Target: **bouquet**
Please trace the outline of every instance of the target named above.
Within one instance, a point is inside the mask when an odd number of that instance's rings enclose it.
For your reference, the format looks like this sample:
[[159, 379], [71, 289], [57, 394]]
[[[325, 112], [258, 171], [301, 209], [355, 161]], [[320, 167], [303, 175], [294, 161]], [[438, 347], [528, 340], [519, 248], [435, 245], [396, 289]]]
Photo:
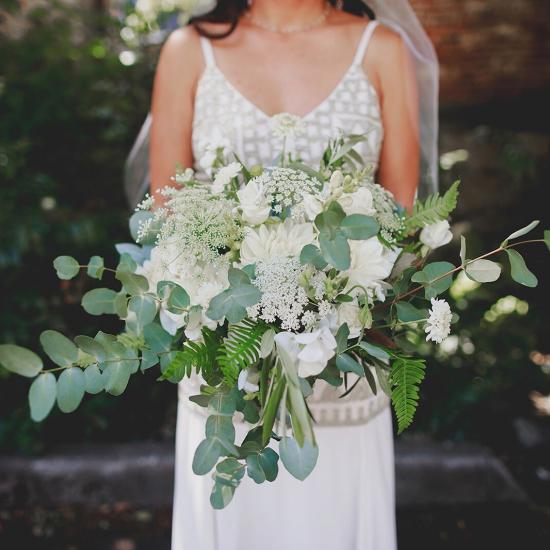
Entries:
[[[159, 379], [177, 383], [188, 377], [200, 378], [200, 391], [189, 399], [206, 410], [205, 437], [194, 453], [193, 470], [198, 476], [213, 472], [212, 507], [226, 507], [245, 474], [258, 483], [276, 480], [280, 460], [291, 475], [303, 481], [312, 471], [318, 458], [314, 419], [308, 407], [308, 398], [321, 379], [344, 396], [363, 383], [390, 396], [400, 433], [412, 423], [419, 398], [419, 386], [425, 375], [425, 361], [410, 354], [403, 340], [405, 331], [423, 331], [427, 340], [441, 344], [457, 319], [442, 296], [460, 271], [481, 284], [499, 279], [502, 266], [487, 258], [498, 254], [507, 255], [514, 281], [532, 287], [538, 283], [516, 248], [526, 242], [544, 242], [550, 249], [550, 230], [540, 239], [516, 241], [536, 227], [537, 220], [509, 236], [493, 251], [469, 260], [465, 238], [461, 237], [460, 262], [429, 261], [430, 252], [452, 240], [448, 218], [458, 202], [458, 181], [444, 194], [416, 201], [411, 212], [405, 211], [388, 191], [374, 181], [372, 167], [366, 166], [354, 148], [365, 136], [341, 135], [329, 141], [318, 167], [307, 166], [284, 148], [295, 124], [289, 115], [278, 115], [283, 150], [270, 166], [247, 166], [223, 145], [213, 144], [208, 150], [209, 181], [203, 181], [190, 169], [177, 171], [175, 186], [162, 189], [162, 207], [148, 196], [130, 219], [130, 229], [136, 243], [116, 245], [121, 257], [115, 269], [105, 267], [102, 257], [94, 256], [84, 265], [68, 255], [55, 258], [54, 266], [60, 279], [73, 279], [83, 268], [91, 278], [115, 277], [119, 289], [95, 288], [82, 296], [82, 308], [91, 315], [116, 315], [125, 323], [121, 334], [80, 335], [71, 340], [52, 329], [41, 333], [40, 342], [53, 367], [45, 368], [38, 354], [13, 344], [0, 345], [0, 364], [10, 371], [34, 379], [29, 390], [30, 413], [35, 422], [47, 417], [55, 403], [66, 414], [76, 409], [86, 393], [123, 394], [132, 375], [159, 366]], [[235, 421], [245, 422], [250, 427], [244, 441], [235, 441]]]

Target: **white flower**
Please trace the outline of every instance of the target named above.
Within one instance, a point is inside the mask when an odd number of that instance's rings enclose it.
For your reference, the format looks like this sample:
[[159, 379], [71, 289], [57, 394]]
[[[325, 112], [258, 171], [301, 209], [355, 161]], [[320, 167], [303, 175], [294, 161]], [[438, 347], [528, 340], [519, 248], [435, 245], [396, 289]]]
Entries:
[[293, 139], [304, 132], [305, 129], [303, 121], [301, 117], [287, 113], [280, 113], [271, 117], [269, 122], [270, 128], [274, 136], [284, 139], [287, 138]]
[[193, 180], [195, 175], [194, 170], [190, 168], [187, 168], [182, 171], [178, 171], [175, 176], [170, 178], [178, 184], [183, 186]]
[[448, 220], [443, 220], [438, 222], [425, 226], [420, 233], [419, 237], [421, 242], [430, 248], [433, 249], [440, 247], [448, 243], [452, 240], [452, 234]]
[[443, 299], [438, 299], [432, 298], [431, 301], [432, 307], [429, 312], [429, 317], [426, 324], [425, 331], [427, 335], [426, 340], [427, 341], [431, 340], [437, 343], [441, 343], [450, 333], [452, 314], [449, 304]]
[[239, 390], [243, 390], [247, 393], [251, 393], [259, 391], [259, 386], [257, 383], [259, 379], [259, 373], [251, 371], [250, 369], [244, 369], [239, 373], [237, 385]]
[[371, 191], [365, 187], [361, 187], [352, 193], [345, 194], [338, 199], [338, 201], [347, 215], [358, 214], [369, 216], [376, 214], [376, 211], [373, 205], [373, 197]]
[[257, 178], [253, 178], [241, 189], [237, 193], [238, 198], [242, 209], [242, 216], [244, 221], [250, 224], [255, 225], [261, 224], [268, 219], [270, 212], [270, 206], [269, 201], [266, 195], [263, 183]]
[[329, 188], [331, 192], [334, 192], [339, 190], [343, 187], [344, 179], [343, 173], [339, 170], [337, 170], [332, 173], [329, 183]]
[[182, 12], [189, 14], [190, 17], [198, 17], [207, 13], [214, 9], [216, 5], [216, 0], [179, 0], [179, 6]]
[[317, 330], [307, 333], [296, 334], [289, 332], [284, 332], [278, 333], [275, 337], [278, 352], [283, 362], [287, 368], [296, 368], [299, 376], [303, 378], [319, 375], [326, 366], [328, 362], [334, 355], [337, 344], [335, 339], [327, 326], [323, 326]]
[[357, 338], [361, 333], [363, 329], [360, 318], [361, 309], [355, 300], [354, 301], [340, 304], [337, 309], [338, 317], [338, 324], [341, 325], [346, 322], [350, 331], [349, 338]]
[[306, 220], [311, 221], [315, 219], [317, 215], [321, 213], [323, 209], [323, 204], [321, 200], [319, 200], [318, 196], [308, 193], [302, 196], [302, 201], [299, 205], [301, 212], [303, 212]]
[[239, 174], [242, 169], [242, 165], [237, 162], [233, 162], [228, 165], [221, 168], [217, 173], [214, 179], [212, 186], [212, 192], [216, 194], [222, 193], [227, 185], [231, 182], [231, 180]]
[[268, 262], [278, 257], [298, 257], [301, 251], [304, 246], [313, 242], [315, 238], [312, 224], [308, 223], [293, 223], [288, 219], [284, 222], [267, 226], [263, 225], [256, 229], [252, 229], [248, 231], [242, 243], [240, 251], [241, 259], [241, 263], [244, 265], [252, 264], [261, 261]]
[[353, 240], [349, 241], [351, 256], [351, 264], [349, 269], [342, 273], [350, 278], [346, 290], [356, 285], [360, 285], [373, 292], [378, 300], [384, 301], [385, 297], [385, 287], [384, 280], [388, 278], [399, 253], [397, 248], [391, 249], [383, 245], [376, 236], [365, 240]]

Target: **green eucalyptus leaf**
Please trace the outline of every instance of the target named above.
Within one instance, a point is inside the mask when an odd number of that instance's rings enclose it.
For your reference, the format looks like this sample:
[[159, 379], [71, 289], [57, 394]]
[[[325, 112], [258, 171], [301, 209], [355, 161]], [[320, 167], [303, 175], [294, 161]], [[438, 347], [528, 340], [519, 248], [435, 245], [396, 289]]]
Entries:
[[502, 271], [500, 265], [492, 261], [484, 259], [479, 259], [467, 264], [465, 268], [465, 272], [468, 277], [475, 282], [484, 283], [494, 282], [499, 279]]
[[230, 268], [228, 271], [228, 280], [231, 287], [238, 287], [242, 285], [246, 285], [250, 284], [250, 278], [246, 272], [240, 269], [234, 268]]
[[35, 353], [25, 348], [11, 344], [0, 344], [0, 364], [7, 370], [21, 376], [32, 378], [39, 374], [43, 367], [42, 359]]
[[[141, 333], [144, 327], [153, 322], [157, 313], [157, 303], [153, 296], [146, 294], [142, 295], [132, 296], [128, 304], [127, 324], [128, 326], [129, 323], [134, 333]], [[130, 322], [128, 320], [132, 318]]]
[[91, 257], [88, 263], [87, 274], [91, 277], [97, 279], [101, 279], [103, 275], [104, 271], [104, 261], [102, 257], [96, 255]]
[[341, 372], [352, 372], [362, 377], [365, 373], [363, 366], [357, 362], [354, 358], [347, 354], [343, 353], [336, 356], [336, 365]]
[[226, 507], [231, 501], [234, 495], [235, 491], [235, 487], [227, 484], [216, 482], [214, 485], [212, 492], [210, 496], [210, 502], [214, 510], [220, 510]]
[[428, 264], [420, 271], [413, 274], [411, 281], [426, 285], [426, 298], [429, 299], [438, 295], [448, 290], [452, 283], [452, 274], [444, 277], [442, 276], [456, 268], [454, 265], [448, 262], [434, 262], [429, 264]]
[[232, 416], [236, 410], [237, 403], [235, 394], [231, 392], [229, 393], [220, 393], [214, 394], [211, 398], [209, 402], [209, 409], [210, 413], [219, 415], [232, 417]]
[[335, 337], [337, 344], [336, 352], [341, 353], [348, 348], [348, 339], [350, 334], [350, 330], [347, 323], [343, 323], [338, 329]]
[[460, 237], [461, 246], [460, 247], [460, 254], [459, 254], [461, 261], [462, 266], [466, 261], [466, 240], [463, 234]]
[[219, 440], [215, 438], [205, 438], [199, 445], [196, 450], [193, 458], [192, 467], [193, 472], [197, 475], [204, 475], [211, 471], [222, 454], [223, 450], [222, 446]]
[[235, 430], [231, 416], [213, 414], [209, 416], [206, 423], [205, 434], [207, 438], [213, 437], [233, 443], [235, 439]]
[[97, 365], [90, 365], [84, 370], [85, 386], [85, 391], [90, 394], [95, 394], [99, 393], [104, 390], [105, 384], [105, 378]]
[[361, 341], [359, 344], [359, 347], [371, 356], [382, 361], [386, 361], [389, 360], [390, 356], [385, 350], [377, 346], [365, 341]]
[[151, 349], [153, 351], [157, 353], [161, 353], [169, 351], [171, 347], [173, 339], [173, 336], [164, 330], [160, 324], [155, 322], [148, 325], [144, 328], [144, 337], [147, 344]]
[[[141, 225], [154, 217], [154, 213], [140, 210], [134, 213], [130, 218], [129, 223], [129, 227], [132, 238], [138, 243], [138, 235]], [[158, 223], [152, 223], [150, 227], [150, 231], [139, 240], [139, 244], [154, 244], [156, 239], [157, 234], [160, 227]]]
[[500, 245], [505, 247], [508, 241], [519, 237], [525, 235], [530, 232], [540, 224], [540, 220], [535, 220], [526, 226], [516, 231], [507, 237]]
[[62, 367], [68, 367], [74, 364], [78, 359], [78, 349], [74, 343], [62, 334], [56, 331], [50, 330], [46, 330], [40, 334], [40, 342], [45, 352], [53, 362]]
[[59, 256], [54, 260], [53, 265], [56, 270], [58, 278], [65, 280], [69, 280], [75, 277], [79, 273], [80, 269], [79, 263], [71, 256]]
[[146, 349], [142, 351], [140, 367], [141, 371], [143, 372], [146, 370], [155, 366], [159, 363], [159, 358], [156, 352]]
[[427, 311], [419, 309], [414, 306], [410, 303], [401, 301], [396, 304], [396, 308], [398, 320], [404, 323], [406, 323], [423, 320], [427, 318]]
[[77, 409], [85, 393], [85, 380], [84, 375], [81, 369], [76, 367], [73, 367], [63, 370], [57, 382], [57, 400], [58, 406], [63, 413], [70, 413]]
[[546, 230], [545, 229], [543, 239], [544, 237], [544, 241], [548, 249], [550, 250], [550, 230]]
[[314, 468], [318, 458], [319, 448], [306, 440], [301, 448], [293, 437], [283, 437], [279, 444], [279, 454], [284, 466], [291, 475], [302, 481], [307, 478]]
[[389, 377], [389, 372], [384, 369], [379, 365], [375, 363], [375, 370], [379, 386], [385, 394], [391, 397], [391, 389]]
[[247, 469], [248, 476], [253, 479], [256, 484], [260, 484], [266, 481], [266, 476], [264, 471], [260, 463], [259, 458], [257, 454], [251, 454], [246, 457]]
[[332, 235], [322, 231], [319, 235], [319, 242], [321, 251], [324, 259], [335, 268], [341, 271], [346, 270], [350, 267], [351, 261], [351, 256], [349, 244], [344, 234], [340, 231], [337, 231]]
[[128, 271], [121, 270], [117, 270], [115, 276], [122, 284], [126, 292], [131, 295], [138, 295], [143, 294], [149, 290], [149, 284], [147, 280], [144, 276], [135, 274]]
[[56, 401], [56, 377], [51, 373], [43, 373], [36, 377], [30, 387], [28, 397], [31, 413], [31, 417], [35, 422], [39, 422], [43, 420], [47, 417]]
[[213, 320], [218, 320], [225, 317], [231, 323], [237, 323], [243, 320], [246, 316], [246, 308], [259, 302], [261, 298], [261, 293], [258, 288], [251, 284], [241, 284], [240, 286], [227, 289], [213, 298], [210, 302], [206, 315]]
[[506, 249], [511, 267], [511, 275], [514, 281], [531, 288], [538, 286], [538, 279], [528, 268], [523, 258], [520, 253], [513, 249]]
[[102, 376], [105, 376], [105, 391], [112, 395], [117, 396], [122, 394], [126, 390], [131, 374], [131, 367], [129, 363], [121, 361], [119, 362], [107, 363]]
[[324, 269], [328, 265], [326, 261], [321, 254], [320, 250], [316, 246], [312, 244], [308, 244], [303, 247], [300, 256], [300, 261], [302, 265], [309, 264], [320, 270]]
[[74, 338], [75, 343], [79, 349], [88, 354], [92, 356], [99, 362], [103, 361], [105, 358], [105, 350], [101, 343], [95, 339], [85, 335], [79, 335]]
[[160, 281], [157, 286], [157, 294], [166, 302], [166, 306], [169, 312], [177, 314], [181, 314], [190, 304], [190, 298], [188, 293], [178, 284], [168, 281]]
[[380, 227], [377, 221], [372, 217], [360, 214], [353, 214], [346, 217], [340, 224], [341, 229], [346, 238], [354, 240], [366, 240], [378, 234]]
[[261, 451], [258, 456], [259, 462], [265, 474], [266, 480], [270, 482], [274, 481], [277, 477], [278, 473], [278, 465], [279, 455], [272, 449], [267, 447]]
[[96, 288], [85, 293], [82, 299], [82, 306], [87, 313], [91, 315], [115, 314], [115, 301], [117, 297], [117, 293], [113, 290], [106, 288]]

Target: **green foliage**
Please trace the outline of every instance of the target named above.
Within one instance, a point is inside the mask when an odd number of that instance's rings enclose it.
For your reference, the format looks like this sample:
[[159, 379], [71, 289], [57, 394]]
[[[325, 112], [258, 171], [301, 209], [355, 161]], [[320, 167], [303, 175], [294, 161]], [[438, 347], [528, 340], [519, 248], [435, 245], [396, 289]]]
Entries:
[[32, 378], [36, 376], [43, 368], [43, 364], [41, 358], [33, 352], [25, 348], [11, 344], [2, 344], [0, 347], [0, 364], [9, 371], [19, 375]]
[[484, 259], [480, 259], [466, 264], [465, 272], [468, 277], [474, 281], [481, 283], [493, 282], [499, 279], [502, 271], [500, 265], [492, 261]]
[[40, 422], [48, 416], [55, 403], [57, 395], [57, 382], [55, 376], [51, 373], [43, 373], [35, 378], [30, 387], [28, 397], [31, 414], [31, 418], [36, 422]]
[[364, 376], [365, 372], [363, 366], [352, 357], [349, 354], [343, 353], [336, 356], [336, 365], [341, 372], [352, 372], [360, 376]]
[[514, 232], [505, 239], [501, 244], [502, 247], [506, 246], [510, 240], [523, 236], [527, 234], [540, 224], [540, 220], [535, 220], [526, 226]]
[[227, 336], [220, 347], [217, 356], [217, 360], [219, 364], [225, 380], [228, 385], [232, 385], [236, 384], [240, 371], [256, 363], [260, 358], [260, 354], [262, 339], [265, 332], [269, 329], [268, 325], [262, 322], [255, 322], [245, 318], [241, 323], [230, 325]]
[[459, 192], [460, 181], [455, 181], [442, 197], [437, 193], [431, 195], [423, 202], [419, 200], [415, 202], [413, 210], [410, 216], [406, 218], [405, 225], [407, 232], [410, 232], [436, 222], [447, 219], [451, 213], [456, 208]]
[[319, 232], [319, 244], [322, 255], [325, 260], [334, 267], [340, 270], [348, 269], [351, 261], [350, 250], [346, 235], [340, 226], [346, 216], [341, 206], [336, 202], [332, 202], [325, 212], [320, 213], [315, 219], [315, 224]]
[[421, 359], [397, 356], [394, 360], [391, 366], [390, 382], [391, 388], [391, 397], [398, 424], [398, 433], [402, 433], [412, 423], [418, 403], [419, 395], [419, 386], [424, 378], [425, 372], [425, 361]]
[[59, 278], [65, 280], [69, 280], [75, 277], [80, 272], [80, 267], [77, 261], [73, 258], [69, 256], [59, 256], [54, 260], [53, 264]]
[[507, 254], [511, 265], [511, 275], [514, 281], [525, 286], [532, 288], [536, 287], [538, 284], [538, 279], [528, 268], [521, 254], [516, 249], [506, 249]]
[[283, 437], [279, 444], [279, 452], [282, 462], [289, 473], [296, 478], [302, 481], [308, 477], [316, 465], [319, 453], [319, 448], [310, 442], [306, 441], [301, 447], [294, 438], [288, 437]]
[[419, 283], [424, 286], [426, 300], [433, 298], [449, 289], [453, 280], [452, 275], [445, 275], [455, 269], [454, 265], [448, 262], [434, 262], [426, 265], [422, 270], [415, 273], [411, 276], [411, 281]]
[[378, 234], [380, 227], [377, 221], [372, 217], [360, 214], [352, 214], [344, 218], [341, 223], [340, 226], [346, 238], [354, 240], [363, 240], [368, 239]]

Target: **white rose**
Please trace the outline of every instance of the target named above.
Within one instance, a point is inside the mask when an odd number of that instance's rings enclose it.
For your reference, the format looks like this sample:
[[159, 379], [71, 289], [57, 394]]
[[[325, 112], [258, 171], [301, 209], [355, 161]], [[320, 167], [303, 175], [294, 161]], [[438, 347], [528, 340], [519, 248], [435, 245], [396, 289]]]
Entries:
[[312, 221], [316, 218], [316, 216], [322, 212], [323, 208], [323, 204], [318, 198], [313, 195], [308, 193], [303, 196], [301, 204], [301, 208], [304, 213], [307, 220]]
[[448, 220], [443, 220], [432, 224], [425, 226], [420, 233], [419, 237], [421, 242], [430, 248], [433, 249], [440, 247], [448, 243], [452, 240], [452, 234]]
[[361, 333], [363, 328], [360, 319], [360, 308], [356, 301], [353, 302], [343, 303], [339, 305], [337, 309], [338, 317], [338, 324], [341, 325], [346, 322], [350, 331], [349, 338], [357, 338]]
[[350, 268], [343, 273], [349, 277], [347, 290], [356, 285], [360, 285], [373, 291], [379, 301], [383, 301], [385, 297], [385, 291], [386, 283], [384, 282], [390, 275], [394, 264], [400, 252], [397, 248], [391, 249], [382, 244], [377, 237], [373, 237], [365, 240], [353, 240], [349, 241], [351, 256], [351, 261]]
[[266, 221], [269, 216], [271, 208], [265, 193], [263, 184], [259, 182], [256, 178], [253, 178], [241, 189], [237, 193], [238, 198], [242, 209], [242, 216], [244, 221], [253, 225], [258, 225]]
[[315, 238], [312, 224], [308, 223], [294, 223], [288, 219], [282, 223], [278, 223], [270, 225], [262, 225], [258, 228], [249, 230], [242, 243], [240, 251], [241, 261], [243, 265], [253, 264], [259, 261], [271, 261], [277, 257], [298, 257], [303, 247], [314, 242]]
[[371, 191], [365, 187], [361, 187], [353, 193], [345, 194], [338, 199], [338, 201], [347, 215], [358, 214], [369, 216], [375, 215], [376, 211], [373, 206], [373, 199]]

